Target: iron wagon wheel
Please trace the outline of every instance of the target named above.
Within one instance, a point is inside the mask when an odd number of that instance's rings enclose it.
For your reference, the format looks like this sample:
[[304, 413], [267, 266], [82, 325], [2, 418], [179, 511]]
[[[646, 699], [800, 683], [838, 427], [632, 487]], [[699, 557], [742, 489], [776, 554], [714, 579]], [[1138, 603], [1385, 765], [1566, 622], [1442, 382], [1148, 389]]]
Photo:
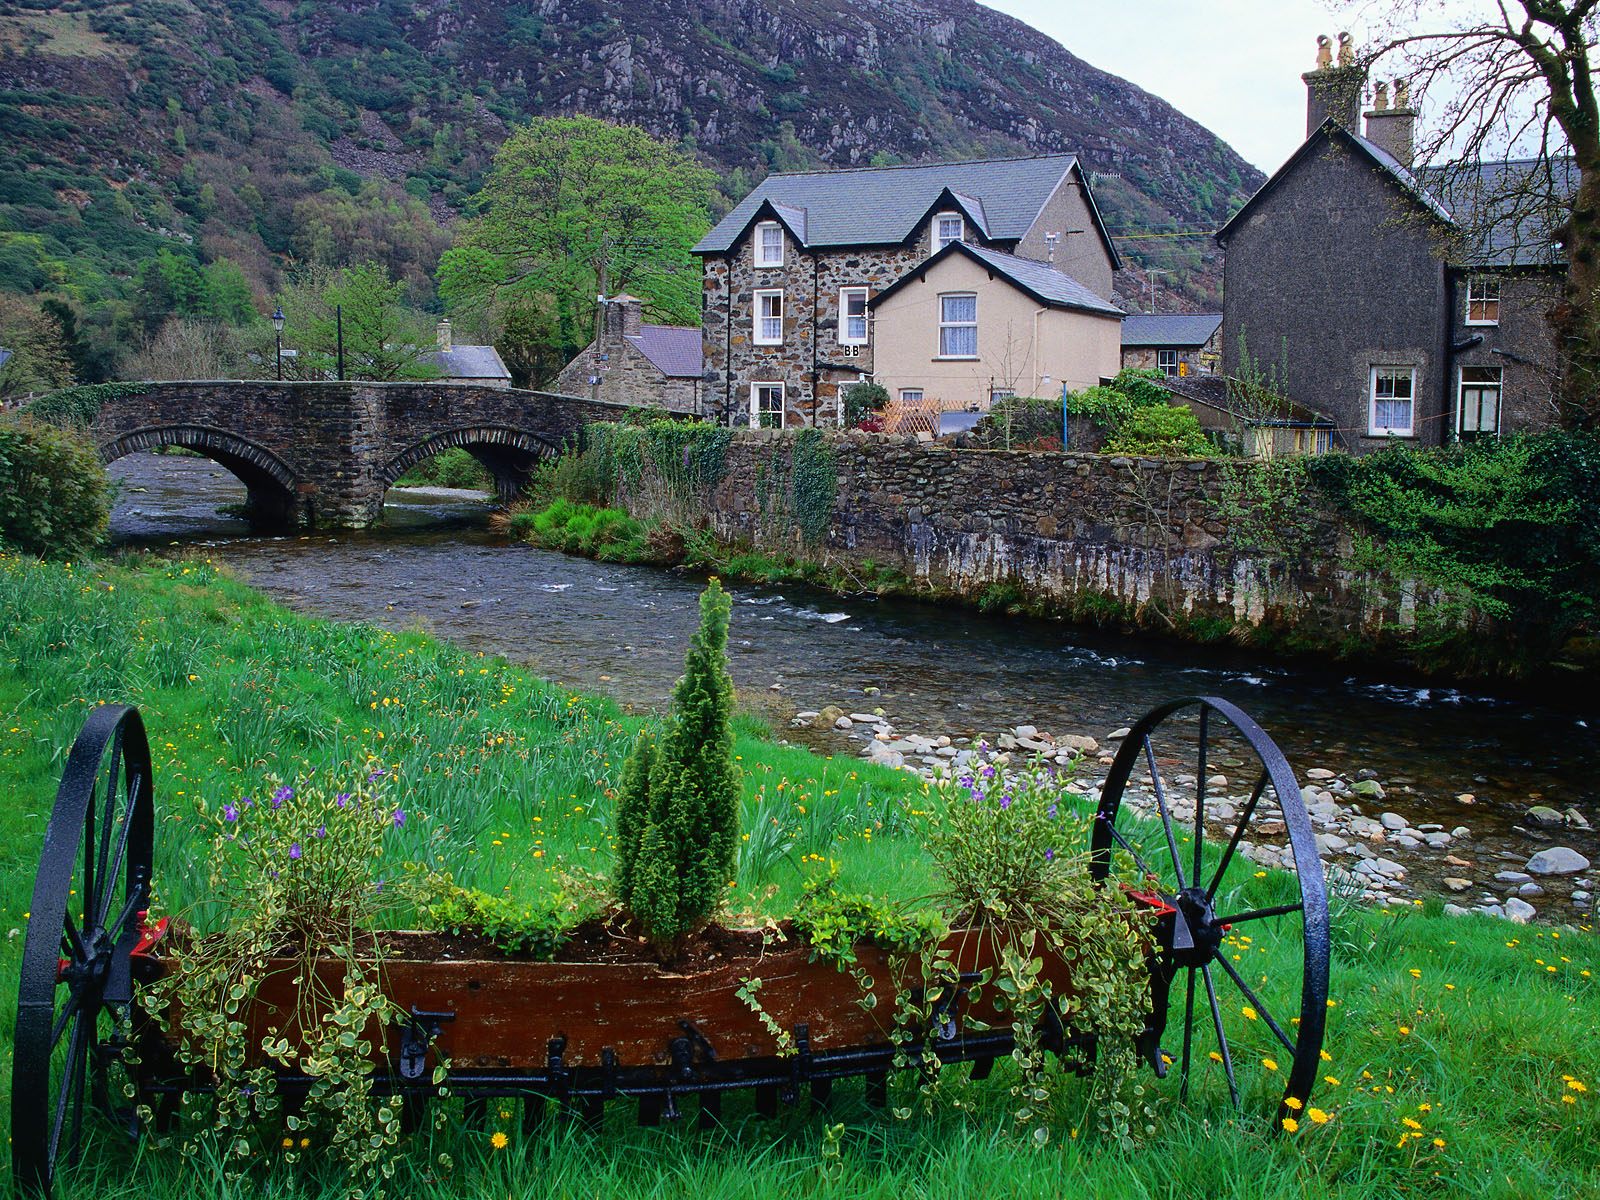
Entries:
[[[1294, 773], [1284, 754], [1255, 721], [1233, 704], [1217, 697], [1190, 697], [1163, 704], [1142, 718], [1121, 744], [1104, 785], [1091, 834], [1091, 875], [1098, 880], [1135, 874], [1142, 882], [1128, 885], [1136, 900], [1157, 908], [1159, 953], [1152, 965], [1152, 1020], [1143, 1049], [1160, 1075], [1175, 1061], [1186, 1098], [1194, 1068], [1220, 1070], [1236, 1107], [1240, 1101], [1238, 1046], [1244, 1041], [1261, 1056], [1251, 1071], [1275, 1072], [1285, 1082], [1278, 1119], [1303, 1111], [1318, 1075], [1327, 1017], [1330, 947], [1326, 885], [1313, 829]], [[1181, 985], [1182, 1051], [1163, 1050], [1160, 1040], [1178, 1000], [1173, 986]], [[1238, 796], [1215, 776], [1221, 772], [1250, 791]], [[1197, 1015], [1197, 991], [1203, 991], [1206, 1013]]]
[[132, 1003], [132, 953], [139, 940], [149, 899], [153, 844], [153, 776], [147, 736], [136, 709], [108, 704], [91, 713], [71, 749], [47, 826], [28, 916], [18, 994], [12, 1085], [12, 1151], [14, 1179], [23, 1193], [47, 1194], [58, 1171], [73, 1164], [82, 1153], [86, 1118], [111, 1105], [106, 1076], [117, 1058]]

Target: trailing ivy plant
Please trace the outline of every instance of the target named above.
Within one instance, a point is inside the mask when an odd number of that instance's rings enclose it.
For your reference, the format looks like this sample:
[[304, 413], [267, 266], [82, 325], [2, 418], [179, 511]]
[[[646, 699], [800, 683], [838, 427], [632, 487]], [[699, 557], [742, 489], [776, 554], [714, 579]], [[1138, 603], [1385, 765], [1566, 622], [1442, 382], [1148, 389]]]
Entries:
[[1522, 666], [1547, 660], [1574, 632], [1593, 625], [1600, 612], [1600, 438], [1585, 434], [1552, 432], [1473, 441], [1420, 451], [1396, 445], [1366, 456], [1326, 455], [1308, 461], [1307, 471], [1333, 505], [1356, 518], [1367, 535], [1358, 541], [1354, 565], [1438, 589], [1461, 606], [1460, 619], [1470, 625], [1474, 613], [1499, 625]]
[[[139, 994], [151, 1018], [166, 1025], [178, 1063], [213, 1087], [208, 1099], [185, 1097], [188, 1113], [209, 1112], [209, 1124], [187, 1121], [181, 1149], [192, 1156], [210, 1139], [231, 1178], [241, 1178], [265, 1161], [306, 1157], [343, 1164], [351, 1193], [382, 1195], [381, 1181], [391, 1176], [400, 1127], [398, 1099], [373, 1096], [373, 1057], [384, 1041], [384, 1027], [399, 1016], [381, 986], [381, 946], [373, 933], [398, 895], [382, 876], [388, 841], [406, 823], [407, 813], [385, 798], [380, 770], [349, 791], [276, 785], [201, 814], [212, 827], [207, 894], [222, 898], [219, 927], [188, 938], [162, 978]], [[289, 1133], [280, 1144], [264, 1119], [283, 1115], [276, 1077], [280, 1071], [312, 1079], [302, 1105], [281, 1118]], [[254, 1003], [264, 985], [275, 981], [296, 998], [297, 1009], [267, 1022]]]
[[49, 392], [31, 402], [24, 411], [36, 419], [54, 424], [75, 427], [87, 427], [92, 423], [105, 403], [123, 397], [140, 395], [149, 389], [147, 384], [136, 382], [107, 382], [98, 384], [80, 385]]
[[806, 428], [796, 435], [791, 446], [791, 509], [795, 525], [806, 545], [815, 545], [825, 537], [831, 521], [838, 483], [837, 458], [835, 451], [818, 428]]
[[661, 737], [641, 734], [626, 764], [615, 819], [617, 857], [614, 881], [620, 901], [664, 960], [676, 955], [686, 937], [702, 927], [720, 906], [734, 877], [739, 833], [740, 784], [730, 725], [733, 691], [725, 657], [732, 600], [713, 577], [700, 599], [701, 623], [691, 642], [684, 675], [675, 687], [673, 712]]

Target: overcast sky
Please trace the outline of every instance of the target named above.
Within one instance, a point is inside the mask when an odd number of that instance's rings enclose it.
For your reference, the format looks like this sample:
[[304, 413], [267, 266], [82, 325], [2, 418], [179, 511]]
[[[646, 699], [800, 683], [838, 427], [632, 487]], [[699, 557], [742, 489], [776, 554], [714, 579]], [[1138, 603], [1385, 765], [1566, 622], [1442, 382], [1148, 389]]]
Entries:
[[981, 0], [1040, 30], [1095, 67], [1125, 78], [1164, 99], [1223, 138], [1247, 160], [1270, 175], [1304, 139], [1305, 89], [1299, 75], [1315, 66], [1317, 34], [1337, 35], [1340, 25], [1322, 0], [1089, 0]]

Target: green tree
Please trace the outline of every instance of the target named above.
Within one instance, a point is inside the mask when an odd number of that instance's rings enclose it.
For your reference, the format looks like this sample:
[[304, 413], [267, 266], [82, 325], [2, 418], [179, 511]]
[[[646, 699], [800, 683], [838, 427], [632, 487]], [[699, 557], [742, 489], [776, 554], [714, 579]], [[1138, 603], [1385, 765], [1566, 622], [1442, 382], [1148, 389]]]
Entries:
[[286, 318], [285, 345], [297, 349], [292, 373], [303, 378], [327, 378], [336, 371], [341, 319], [346, 379], [383, 381], [436, 378], [440, 370], [426, 358], [435, 343], [426, 318], [404, 301], [405, 284], [391, 279], [381, 266], [371, 262], [334, 271], [313, 269], [278, 298]]
[[637, 294], [653, 318], [689, 325], [699, 321], [700, 269], [689, 250], [709, 226], [709, 206], [714, 176], [691, 157], [634, 126], [616, 125], [587, 116], [537, 119], [514, 132], [499, 149], [482, 193], [484, 209], [440, 260], [439, 287], [449, 309], [464, 314], [494, 309], [531, 294], [553, 299], [540, 335], [557, 343], [564, 362], [594, 335], [597, 295]]
[[0, 401], [14, 400], [34, 392], [42, 392], [72, 385], [74, 381], [70, 349], [59, 317], [23, 298], [0, 293], [0, 348], [11, 352], [4, 363], [0, 363]]
[[659, 744], [647, 734], [640, 737], [627, 763], [616, 815], [617, 864], [615, 883], [620, 900], [661, 955], [668, 958], [681, 946], [683, 938], [702, 926], [718, 908], [734, 875], [739, 833], [740, 786], [730, 725], [733, 693], [725, 656], [732, 601], [714, 577], [700, 599], [701, 623], [692, 639], [684, 675], [675, 687], [673, 714]]
[[1208, 457], [1214, 451], [1192, 410], [1185, 406], [1158, 405], [1136, 408], [1116, 429], [1107, 440], [1102, 453], [1150, 457]]

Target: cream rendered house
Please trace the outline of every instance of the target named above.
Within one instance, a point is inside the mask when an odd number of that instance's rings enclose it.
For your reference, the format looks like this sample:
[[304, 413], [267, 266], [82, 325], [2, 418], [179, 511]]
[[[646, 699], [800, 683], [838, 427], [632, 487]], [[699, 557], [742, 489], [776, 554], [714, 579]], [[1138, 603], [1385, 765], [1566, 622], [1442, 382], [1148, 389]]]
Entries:
[[955, 241], [872, 299], [875, 378], [899, 404], [955, 411], [984, 411], [997, 398], [1012, 395], [1050, 397], [1096, 385], [1120, 370], [1122, 310], [1048, 263]]

